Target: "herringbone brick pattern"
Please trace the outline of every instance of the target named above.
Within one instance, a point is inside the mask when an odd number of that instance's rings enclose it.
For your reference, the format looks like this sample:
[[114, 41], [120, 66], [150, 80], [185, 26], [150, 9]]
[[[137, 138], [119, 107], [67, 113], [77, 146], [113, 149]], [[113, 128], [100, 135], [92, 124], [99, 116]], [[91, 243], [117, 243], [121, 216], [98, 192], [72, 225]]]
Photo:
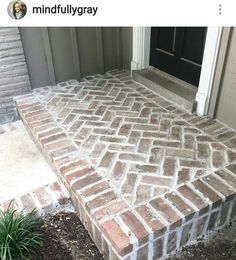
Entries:
[[[198, 116], [188, 121], [179, 115], [190, 116], [179, 110], [171, 104], [140, 85], [130, 80], [125, 72], [116, 77], [110, 75], [89, 77], [82, 82], [70, 81], [57, 85], [59, 86], [38, 89], [34, 92], [37, 98], [54, 117], [67, 134], [76, 143], [78, 147], [88, 155], [93, 166], [101, 173], [103, 177], [111, 182], [111, 186], [120, 194], [122, 194], [129, 204], [140, 204], [177, 186], [213, 172], [230, 162], [232, 156], [236, 159], [236, 154], [232, 154], [228, 149], [218, 144], [216, 140], [199, 130], [208, 124], [203, 122], [198, 128], [193, 124], [199, 121]], [[120, 80], [125, 79], [125, 84]]]
[[35, 141], [70, 192], [71, 198], [80, 218], [98, 247], [107, 259], [161, 259], [170, 253], [209, 231], [227, 223], [236, 216], [236, 132], [217, 121], [187, 113], [131, 79], [126, 71], [115, 70], [105, 74], [88, 77], [81, 81], [72, 80], [53, 86], [36, 89], [33, 93], [17, 99], [17, 107], [22, 119]]

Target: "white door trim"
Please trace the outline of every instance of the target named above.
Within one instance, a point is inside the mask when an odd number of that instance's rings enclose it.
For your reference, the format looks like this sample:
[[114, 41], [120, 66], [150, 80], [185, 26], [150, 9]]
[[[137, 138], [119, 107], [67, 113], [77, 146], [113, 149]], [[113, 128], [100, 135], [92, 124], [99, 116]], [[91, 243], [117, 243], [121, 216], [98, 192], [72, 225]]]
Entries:
[[149, 65], [150, 46], [151, 32], [151, 27], [133, 27], [133, 57], [131, 63], [131, 71], [133, 70], [137, 70], [147, 68]]
[[209, 102], [211, 94], [213, 83], [214, 76], [216, 67], [216, 63], [218, 55], [221, 37], [222, 31], [222, 27], [208, 27], [205, 46], [203, 58], [202, 67], [200, 78], [197, 95], [196, 94], [197, 108], [197, 113], [200, 115], [207, 115], [209, 106]]
[[[202, 67], [198, 89], [196, 97], [197, 105], [197, 113], [200, 115], [206, 115], [208, 111], [209, 103], [213, 82], [216, 64], [217, 59], [219, 50], [220, 42], [222, 31], [222, 27], [208, 27], [207, 33], [204, 53]], [[151, 27], [133, 27], [133, 58], [131, 64], [131, 71], [134, 70], [147, 68], [149, 65], [150, 45], [151, 33]]]

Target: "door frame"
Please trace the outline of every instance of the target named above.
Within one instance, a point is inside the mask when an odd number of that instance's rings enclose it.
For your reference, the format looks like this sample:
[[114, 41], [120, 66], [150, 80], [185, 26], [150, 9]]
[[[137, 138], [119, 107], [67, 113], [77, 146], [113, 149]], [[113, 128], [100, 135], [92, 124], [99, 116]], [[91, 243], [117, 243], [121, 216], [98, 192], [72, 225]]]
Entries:
[[[207, 115], [209, 107], [210, 99], [216, 67], [217, 59], [219, 51], [220, 43], [222, 32], [222, 27], [208, 27], [205, 45], [203, 58], [202, 67], [198, 89], [196, 96], [197, 106], [197, 114], [202, 115]], [[151, 27], [133, 27], [133, 57], [131, 63], [131, 71], [136, 70], [144, 69], [149, 67], [150, 46], [151, 34]]]

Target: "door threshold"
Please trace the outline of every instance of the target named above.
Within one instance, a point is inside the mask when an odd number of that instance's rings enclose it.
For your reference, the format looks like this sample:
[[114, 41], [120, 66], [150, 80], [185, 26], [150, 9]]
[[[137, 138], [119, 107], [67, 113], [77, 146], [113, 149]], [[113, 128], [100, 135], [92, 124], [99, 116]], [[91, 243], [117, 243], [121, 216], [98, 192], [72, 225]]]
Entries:
[[196, 112], [196, 103], [195, 98], [197, 91], [197, 87], [194, 86], [188, 83], [174, 77], [166, 73], [152, 67], [141, 70], [136, 70], [132, 72], [132, 76], [134, 80], [144, 85], [157, 93], [165, 98], [167, 98], [178, 106], [187, 110], [191, 112]]

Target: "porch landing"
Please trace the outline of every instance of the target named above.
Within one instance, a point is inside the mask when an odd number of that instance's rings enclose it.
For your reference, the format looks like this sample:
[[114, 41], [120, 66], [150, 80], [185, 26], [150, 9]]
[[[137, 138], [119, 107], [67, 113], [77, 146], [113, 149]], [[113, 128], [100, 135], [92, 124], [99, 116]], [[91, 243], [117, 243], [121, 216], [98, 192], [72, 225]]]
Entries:
[[30, 94], [16, 98], [17, 108], [24, 123], [36, 143], [70, 192], [73, 203], [77, 210], [78, 214], [97, 246], [107, 259], [160, 259], [171, 253], [209, 231], [228, 223], [236, 214], [236, 204], [235, 200], [236, 186], [236, 133], [217, 121], [194, 115], [180, 109], [130, 78], [128, 72], [115, 70], [105, 74], [87, 77], [80, 82], [73, 80], [53, 86], [36, 89]]

